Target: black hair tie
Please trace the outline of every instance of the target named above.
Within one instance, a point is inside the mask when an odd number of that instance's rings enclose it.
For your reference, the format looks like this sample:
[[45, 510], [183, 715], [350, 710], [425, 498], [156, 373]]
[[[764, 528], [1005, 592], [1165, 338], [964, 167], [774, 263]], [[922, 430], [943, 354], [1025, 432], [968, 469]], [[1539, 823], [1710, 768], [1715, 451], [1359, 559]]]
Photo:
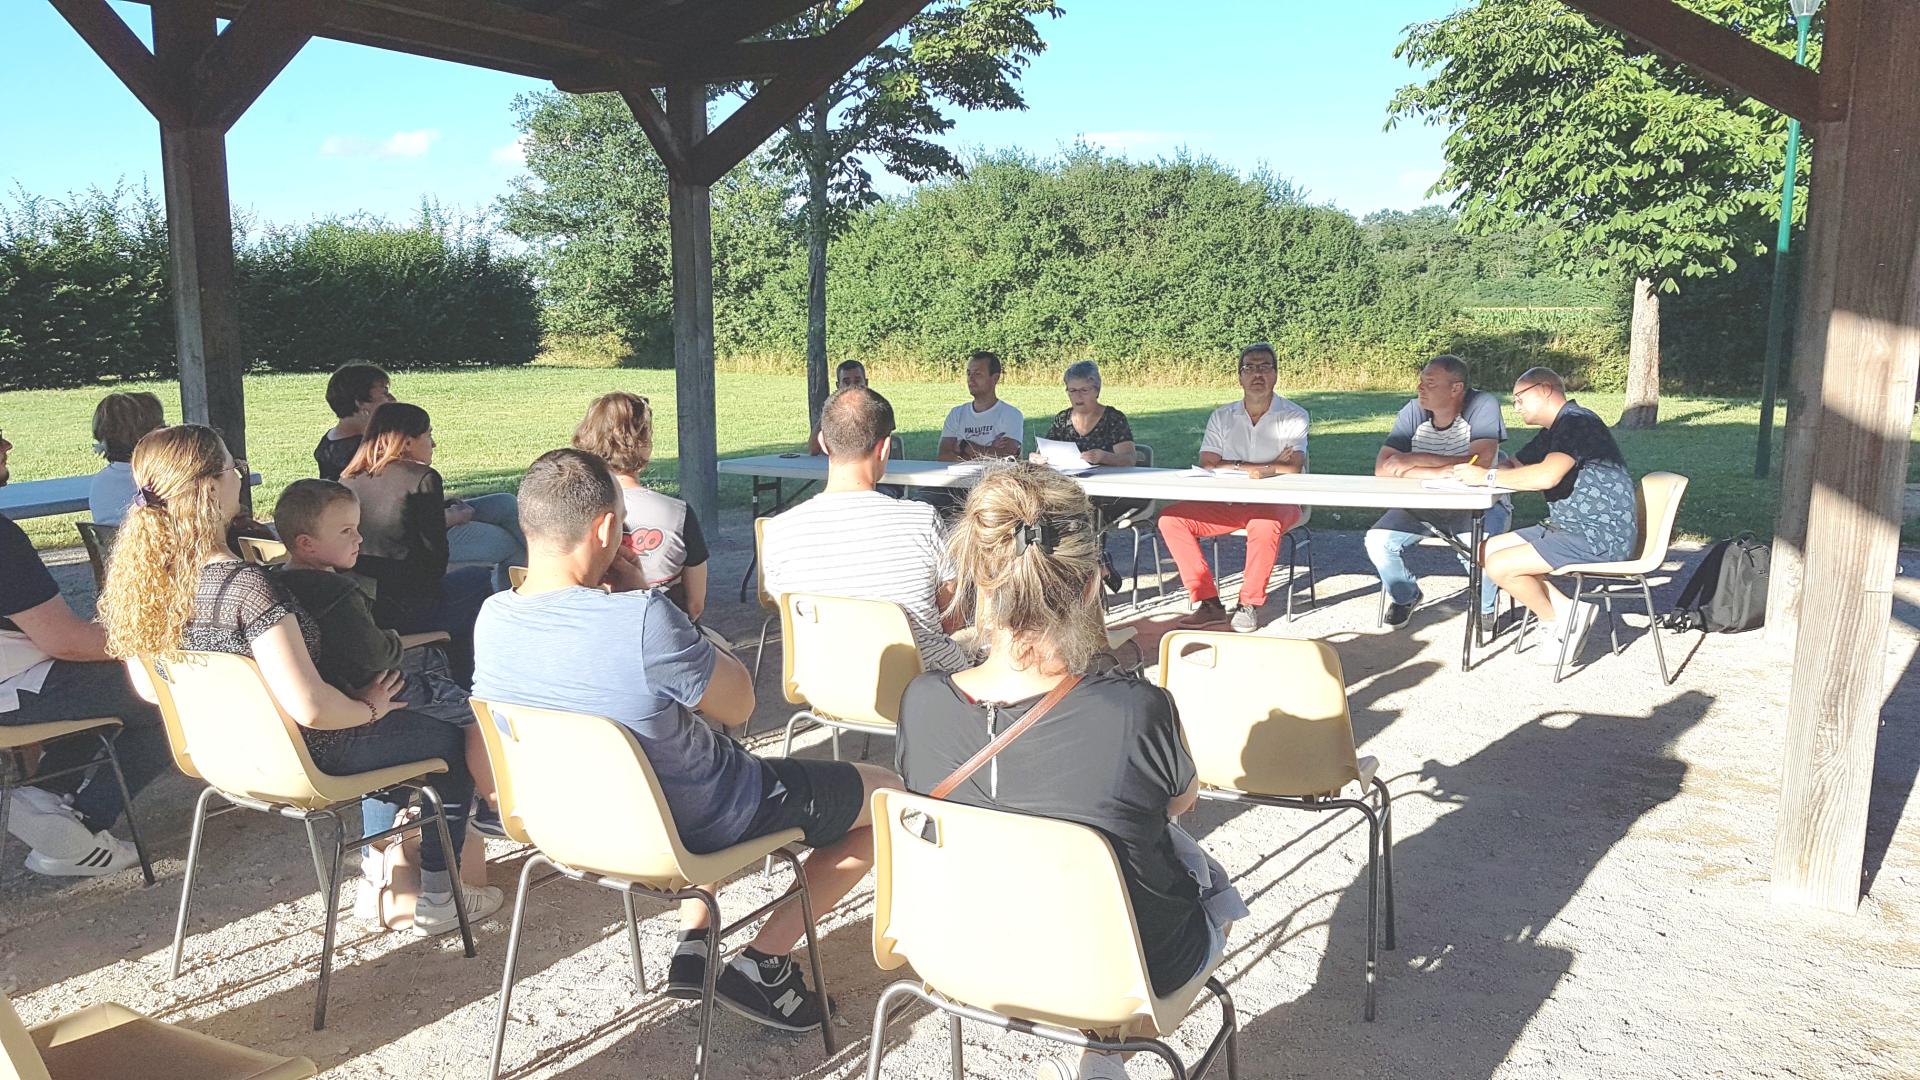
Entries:
[[1062, 531], [1057, 523], [1048, 520], [1034, 523], [1022, 523], [1014, 532], [1013, 538], [1016, 555], [1024, 554], [1030, 547], [1037, 547], [1043, 554], [1050, 555], [1054, 553], [1061, 539]]

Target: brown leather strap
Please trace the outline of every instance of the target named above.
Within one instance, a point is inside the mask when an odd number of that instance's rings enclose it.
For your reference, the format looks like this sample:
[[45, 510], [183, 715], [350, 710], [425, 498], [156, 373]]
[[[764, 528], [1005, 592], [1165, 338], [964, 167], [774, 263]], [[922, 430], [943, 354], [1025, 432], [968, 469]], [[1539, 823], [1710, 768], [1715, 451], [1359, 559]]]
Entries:
[[1061, 681], [1016, 723], [1002, 732], [931, 791], [930, 797], [942, 801], [956, 788], [1007, 746], [1041, 719], [1081, 681], [1080, 675], [1070, 675]]

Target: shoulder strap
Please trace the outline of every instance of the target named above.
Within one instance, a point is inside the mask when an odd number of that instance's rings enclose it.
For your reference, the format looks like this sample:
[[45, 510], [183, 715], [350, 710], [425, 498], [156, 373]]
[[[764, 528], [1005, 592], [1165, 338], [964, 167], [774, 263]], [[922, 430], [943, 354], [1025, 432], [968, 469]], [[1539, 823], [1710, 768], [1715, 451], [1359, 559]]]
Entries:
[[932, 790], [929, 797], [942, 801], [956, 788], [1007, 746], [1036, 723], [1065, 697], [1081, 680], [1080, 675], [1070, 675], [1058, 684], [1017, 722], [1001, 733]]

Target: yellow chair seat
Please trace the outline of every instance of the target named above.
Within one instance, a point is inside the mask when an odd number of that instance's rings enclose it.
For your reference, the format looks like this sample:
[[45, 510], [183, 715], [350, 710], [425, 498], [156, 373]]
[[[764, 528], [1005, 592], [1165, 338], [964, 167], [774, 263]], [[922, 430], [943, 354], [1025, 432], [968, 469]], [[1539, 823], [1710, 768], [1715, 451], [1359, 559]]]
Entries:
[[680, 862], [680, 873], [661, 877], [635, 877], [611, 869], [604, 871], [590, 868], [576, 867], [619, 880], [630, 881], [656, 891], [671, 892], [693, 885], [703, 885], [722, 881], [762, 860], [786, 845], [801, 842], [805, 834], [799, 829], [791, 829], [753, 839], [712, 853], [701, 855], [688, 854]]
[[26, 725], [0, 727], [0, 750], [11, 750], [103, 727], [118, 727], [122, 722], [116, 718], [102, 718], [67, 721], [58, 721]]
[[136, 1076], [143, 1080], [302, 1080], [316, 1075], [316, 1067], [309, 1059], [282, 1057], [250, 1049], [180, 1027], [156, 1021], [117, 1004], [98, 1004], [29, 1029], [52, 1080], [101, 1080]]
[[360, 799], [369, 794], [431, 774], [447, 772], [447, 764], [437, 756], [366, 772], [334, 776], [315, 770], [309, 777], [317, 797], [295, 798], [286, 793], [259, 795], [264, 800], [315, 810]]

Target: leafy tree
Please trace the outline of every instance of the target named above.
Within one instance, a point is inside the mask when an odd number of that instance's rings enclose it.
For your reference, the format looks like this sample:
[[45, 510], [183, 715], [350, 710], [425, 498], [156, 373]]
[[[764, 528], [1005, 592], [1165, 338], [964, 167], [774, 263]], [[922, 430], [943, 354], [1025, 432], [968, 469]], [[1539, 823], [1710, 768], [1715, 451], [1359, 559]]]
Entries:
[[[1659, 377], [1658, 294], [1678, 291], [1680, 280], [1725, 273], [1763, 249], [1769, 219], [1776, 220], [1786, 119], [1764, 104], [1741, 97], [1589, 20], [1558, 0], [1484, 0], [1442, 19], [1411, 26], [1395, 54], [1434, 73], [1428, 81], [1401, 89], [1389, 106], [1392, 119], [1417, 118], [1453, 127], [1446, 145], [1447, 169], [1435, 189], [1458, 189], [1453, 205], [1469, 231], [1498, 231], [1526, 225], [1545, 227], [1544, 238], [1567, 272], [1636, 282], [1625, 427], [1651, 426], [1657, 416]], [[1785, 6], [1776, 0], [1682, 0], [1689, 8], [1789, 56], [1795, 39]]]
[[[844, 229], [853, 212], [878, 200], [865, 162], [873, 159], [894, 175], [915, 183], [962, 172], [962, 163], [950, 150], [930, 140], [954, 126], [941, 108], [1012, 110], [1026, 107], [1015, 82], [1021, 70], [1046, 47], [1033, 20], [1065, 13], [1056, 0], [935, 0], [898, 36], [871, 53], [788, 124], [771, 149], [774, 161], [793, 169], [801, 180], [808, 265], [807, 369], [810, 416], [817, 417], [827, 395], [827, 257], [829, 240]], [[860, 0], [823, 0], [805, 14], [770, 31], [772, 37], [825, 33], [859, 5]]]

